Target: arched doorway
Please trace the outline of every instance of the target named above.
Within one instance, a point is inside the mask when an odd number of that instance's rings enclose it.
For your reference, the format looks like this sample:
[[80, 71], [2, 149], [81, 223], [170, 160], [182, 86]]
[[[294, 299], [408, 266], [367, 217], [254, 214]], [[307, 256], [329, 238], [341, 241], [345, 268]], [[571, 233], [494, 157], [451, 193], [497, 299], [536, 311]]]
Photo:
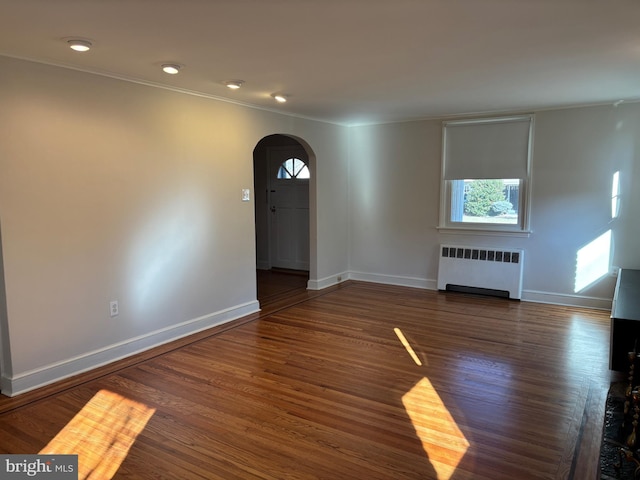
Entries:
[[306, 288], [311, 268], [311, 234], [310, 213], [312, 200], [310, 195], [313, 172], [309, 151], [298, 139], [285, 135], [275, 134], [263, 138], [256, 146], [253, 153], [254, 157], [255, 225], [256, 237], [256, 263], [258, 286], [258, 300], [262, 303], [268, 297]]

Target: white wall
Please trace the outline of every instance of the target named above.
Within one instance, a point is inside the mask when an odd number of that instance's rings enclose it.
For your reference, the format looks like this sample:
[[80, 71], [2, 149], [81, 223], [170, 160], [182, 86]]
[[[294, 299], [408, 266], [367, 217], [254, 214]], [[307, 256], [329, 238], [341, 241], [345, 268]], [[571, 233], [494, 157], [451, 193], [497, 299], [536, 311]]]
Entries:
[[[7, 326], [2, 332], [12, 347], [3, 372], [3, 393], [13, 394], [150, 346], [256, 310], [254, 211], [252, 202], [241, 202], [241, 189], [253, 187], [253, 149], [261, 138], [277, 132], [301, 137], [313, 151], [318, 180], [312, 223], [317, 231], [311, 275], [316, 280], [345, 271], [347, 263], [347, 213], [335, 205], [346, 205], [347, 145], [344, 128], [65, 69], [0, 57], [0, 216], [6, 295]], [[112, 299], [120, 300], [120, 316], [110, 319], [108, 305]], [[332, 211], [330, 216], [317, 213], [324, 210]]]
[[439, 122], [413, 122], [357, 127], [351, 127], [349, 204], [350, 210], [350, 277], [358, 279], [385, 282], [425, 288], [435, 288], [435, 273], [437, 269], [437, 246], [439, 238], [436, 230], [439, 198], [441, 131]]
[[[607, 308], [615, 280], [608, 276], [584, 291], [574, 292], [576, 251], [610, 227], [613, 232], [616, 265], [640, 268], [640, 192], [630, 187], [640, 181], [640, 104], [537, 112], [533, 167], [532, 230], [530, 238], [443, 235], [436, 230], [440, 182], [441, 124], [438, 120], [346, 128], [55, 67], [0, 57], [0, 222], [6, 301], [0, 293], [0, 321], [3, 362], [2, 393], [14, 394], [211, 325], [237, 317], [256, 309], [254, 205], [241, 202], [241, 189], [253, 187], [253, 149], [264, 136], [277, 133], [295, 136], [307, 149], [315, 176], [311, 183], [311, 289], [336, 283], [338, 276], [435, 289], [440, 242], [525, 248], [524, 299]], [[611, 174], [620, 170], [623, 192], [620, 218], [610, 219]], [[120, 302], [120, 316], [111, 319], [107, 303], [115, 298]]]
[[[629, 227], [637, 222], [638, 202], [632, 199], [632, 186], [640, 179], [634, 166], [640, 163], [640, 153], [634, 143], [640, 132], [640, 104], [624, 105], [617, 107], [611, 106], [542, 112], [536, 115], [536, 127], [533, 172], [534, 178], [532, 224], [533, 234], [525, 246], [529, 250], [526, 265], [525, 289], [537, 291], [611, 299], [614, 286], [614, 278], [606, 278], [581, 292], [574, 292], [576, 272], [576, 253], [608, 230], [612, 230], [613, 244], [612, 264], [633, 269], [640, 264], [640, 251], [636, 248], [637, 240], [629, 236]], [[615, 171], [620, 171], [622, 193], [620, 213], [617, 219], [612, 219], [611, 209], [612, 179]]]
[[[438, 264], [438, 244], [444, 243], [525, 248], [524, 299], [605, 308], [610, 304], [615, 278], [607, 276], [584, 290], [575, 292], [576, 256], [578, 250], [609, 229], [613, 231], [613, 265], [636, 269], [640, 264], [640, 249], [636, 247], [640, 232], [640, 195], [631, 187], [640, 180], [640, 153], [637, 144], [640, 133], [640, 103], [617, 106], [593, 107], [540, 112], [536, 114], [533, 171], [531, 227], [533, 232], [529, 238], [512, 238], [485, 236], [441, 234], [437, 231], [439, 200], [441, 153], [441, 122], [434, 120], [352, 128], [350, 154], [350, 268], [352, 278], [368, 279], [435, 289]], [[611, 220], [612, 174], [620, 170], [623, 193], [619, 219]]]

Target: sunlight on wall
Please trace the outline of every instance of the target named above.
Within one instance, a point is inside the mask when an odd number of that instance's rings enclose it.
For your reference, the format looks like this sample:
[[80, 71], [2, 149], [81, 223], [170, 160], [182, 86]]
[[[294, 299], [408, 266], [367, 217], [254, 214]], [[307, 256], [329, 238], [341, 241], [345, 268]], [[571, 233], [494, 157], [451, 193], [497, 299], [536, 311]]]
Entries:
[[611, 214], [611, 218], [613, 219], [617, 218], [619, 214], [620, 204], [620, 182], [619, 173], [618, 171], [614, 173], [612, 183], [612, 195]]
[[425, 451], [438, 476], [438, 480], [450, 480], [453, 476], [459, 463], [464, 456], [470, 445], [429, 380], [425, 376], [408, 392], [402, 397], [402, 401]]
[[610, 269], [611, 246], [612, 232], [613, 231], [609, 230], [577, 251], [574, 293], [581, 291], [609, 273]]
[[155, 409], [106, 390], [100, 390], [78, 413], [39, 453], [44, 454], [78, 454], [78, 479], [111, 479], [117, 471], [136, 439], [155, 412]]
[[[612, 231], [610, 228], [608, 231], [580, 249], [577, 253], [574, 292], [578, 292], [583, 290], [608, 274], [611, 268], [612, 254]], [[612, 177], [611, 204], [611, 219], [615, 220], [619, 215], [621, 199], [620, 178], [620, 171], [615, 171]]]
[[172, 288], [176, 288], [201, 253], [198, 248], [208, 227], [208, 210], [204, 201], [192, 195], [185, 195], [184, 197], [176, 198], [157, 211], [156, 215], [140, 228], [138, 236], [133, 243], [130, 256], [129, 280], [131, 284], [132, 306], [138, 311], [148, 309], [149, 305], [170, 294]]

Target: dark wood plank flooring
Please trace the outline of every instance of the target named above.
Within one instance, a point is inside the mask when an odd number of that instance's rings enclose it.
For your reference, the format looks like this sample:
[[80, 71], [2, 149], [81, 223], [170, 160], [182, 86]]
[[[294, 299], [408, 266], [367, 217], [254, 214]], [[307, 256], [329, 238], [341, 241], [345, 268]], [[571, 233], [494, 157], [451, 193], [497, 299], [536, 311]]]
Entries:
[[[605, 312], [353, 282], [319, 292], [309, 292], [300, 286], [265, 300], [261, 313], [212, 331], [205, 332], [101, 370], [13, 399], [0, 399], [0, 453], [39, 453], [99, 391], [112, 392], [156, 411], [132, 444], [114, 478], [221, 479], [437, 479], [442, 480], [559, 479], [582, 480], [597, 478], [599, 449], [605, 397], [612, 375], [608, 367], [609, 315]], [[406, 338], [407, 348], [401, 343], [398, 332]]]
[[257, 270], [257, 296], [262, 306], [275, 301], [289, 298], [289, 297], [305, 290], [308, 282], [309, 276], [308, 272], [302, 271], [273, 269], [269, 270]]

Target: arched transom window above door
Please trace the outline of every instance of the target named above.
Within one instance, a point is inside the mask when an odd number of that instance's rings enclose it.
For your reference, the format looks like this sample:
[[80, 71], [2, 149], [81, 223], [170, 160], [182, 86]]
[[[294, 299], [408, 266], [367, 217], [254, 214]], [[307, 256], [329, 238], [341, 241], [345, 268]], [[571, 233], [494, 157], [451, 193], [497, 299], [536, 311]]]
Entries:
[[277, 175], [277, 179], [310, 179], [310, 174], [309, 169], [305, 162], [298, 158], [289, 158], [283, 162], [279, 168]]

